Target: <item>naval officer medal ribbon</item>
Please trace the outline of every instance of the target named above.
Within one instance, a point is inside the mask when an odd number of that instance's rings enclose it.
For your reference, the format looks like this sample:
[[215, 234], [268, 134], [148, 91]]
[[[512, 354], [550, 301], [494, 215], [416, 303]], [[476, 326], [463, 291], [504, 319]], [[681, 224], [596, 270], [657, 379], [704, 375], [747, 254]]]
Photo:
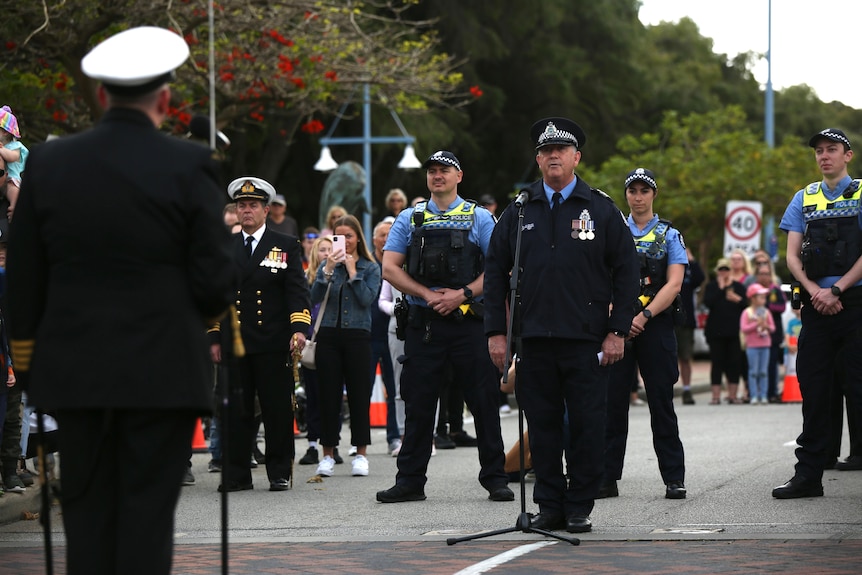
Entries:
[[287, 269], [287, 253], [277, 247], [273, 247], [259, 265], [262, 267], [269, 267], [272, 273], [277, 273], [278, 269]]
[[581, 213], [578, 220], [572, 220], [572, 229], [571, 236], [573, 239], [586, 240], [593, 240], [595, 237], [595, 222], [592, 220], [588, 210], [584, 209]]

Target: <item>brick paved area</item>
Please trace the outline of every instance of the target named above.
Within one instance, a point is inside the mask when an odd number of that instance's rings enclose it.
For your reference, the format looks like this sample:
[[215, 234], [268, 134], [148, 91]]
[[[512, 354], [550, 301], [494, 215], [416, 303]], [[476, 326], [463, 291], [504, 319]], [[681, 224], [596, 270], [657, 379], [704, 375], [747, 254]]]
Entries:
[[[577, 547], [562, 543], [548, 545], [486, 571], [490, 573], [531, 575], [585, 573], [608, 575], [628, 575], [677, 574], [700, 575], [723, 573], [781, 573], [785, 575], [857, 575], [862, 554], [862, 539], [844, 540], [650, 541], [608, 542], [584, 541]], [[233, 544], [230, 550], [230, 573], [234, 575], [256, 575], [293, 573], [312, 574], [439, 575], [456, 573], [489, 558], [542, 538], [520, 541], [487, 539], [448, 546], [444, 541], [410, 542], [283, 543], [271, 542]], [[175, 575], [218, 575], [221, 571], [219, 545], [178, 544], [176, 548], [174, 571]], [[41, 548], [1, 549], [3, 573], [45, 573]], [[63, 547], [55, 548], [55, 574], [65, 575]]]

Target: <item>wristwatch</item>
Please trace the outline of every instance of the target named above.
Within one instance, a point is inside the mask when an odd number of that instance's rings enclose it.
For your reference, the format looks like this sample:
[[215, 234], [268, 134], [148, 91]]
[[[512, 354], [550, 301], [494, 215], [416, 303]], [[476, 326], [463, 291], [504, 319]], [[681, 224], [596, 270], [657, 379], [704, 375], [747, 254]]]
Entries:
[[841, 295], [843, 293], [842, 292], [841, 288], [834, 284], [833, 284], [830, 289], [832, 294], [837, 297]]
[[610, 333], [621, 338], [626, 338], [627, 336], [628, 335], [624, 332], [619, 330], [614, 330], [610, 332]]
[[649, 318], [650, 320], [653, 316], [652, 312], [648, 309], [644, 309], [642, 312], [645, 318], [649, 320]]
[[468, 287], [463, 285], [462, 289], [467, 302], [468, 303], [472, 303], [473, 301], [473, 294], [472, 290]]

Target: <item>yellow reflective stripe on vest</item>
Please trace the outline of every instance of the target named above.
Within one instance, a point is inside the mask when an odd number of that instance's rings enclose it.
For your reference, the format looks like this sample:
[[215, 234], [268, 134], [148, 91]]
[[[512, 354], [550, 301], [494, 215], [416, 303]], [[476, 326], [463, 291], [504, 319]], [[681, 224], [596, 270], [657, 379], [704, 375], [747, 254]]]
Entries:
[[820, 181], [808, 184], [803, 195], [803, 216], [805, 221], [822, 218], [847, 217], [857, 215], [860, 210], [860, 198], [862, 198], [862, 182], [853, 179], [851, 186], [856, 183], [856, 189], [849, 198], [842, 195], [834, 200], [829, 200], [823, 192]]
[[652, 244], [656, 242], [657, 237], [656, 230], [662, 229], [660, 235], [662, 239], [660, 251], [665, 253], [664, 245], [667, 232], [671, 226], [660, 220], [654, 227], [648, 232], [642, 236], [637, 237], [633, 236], [636, 249], [639, 253], [646, 253]]
[[[442, 214], [436, 214], [427, 210], [427, 202], [419, 203], [414, 209], [422, 211], [423, 215], [422, 227], [430, 229], [452, 228], [457, 229], [468, 229], [472, 226], [476, 205], [475, 203], [464, 200], [461, 204], [450, 210]], [[411, 216], [411, 224], [415, 226], [413, 218]]]

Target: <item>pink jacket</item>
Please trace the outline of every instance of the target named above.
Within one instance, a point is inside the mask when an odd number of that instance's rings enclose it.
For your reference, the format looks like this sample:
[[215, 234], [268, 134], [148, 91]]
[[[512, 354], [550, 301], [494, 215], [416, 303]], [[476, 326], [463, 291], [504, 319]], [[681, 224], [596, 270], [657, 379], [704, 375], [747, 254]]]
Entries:
[[751, 307], [747, 307], [741, 314], [740, 319], [740, 329], [743, 335], [746, 348], [762, 348], [771, 346], [771, 335], [775, 330], [775, 325], [771, 313], [764, 308], [768, 332], [764, 336], [757, 332], [758, 320], [754, 315]]

